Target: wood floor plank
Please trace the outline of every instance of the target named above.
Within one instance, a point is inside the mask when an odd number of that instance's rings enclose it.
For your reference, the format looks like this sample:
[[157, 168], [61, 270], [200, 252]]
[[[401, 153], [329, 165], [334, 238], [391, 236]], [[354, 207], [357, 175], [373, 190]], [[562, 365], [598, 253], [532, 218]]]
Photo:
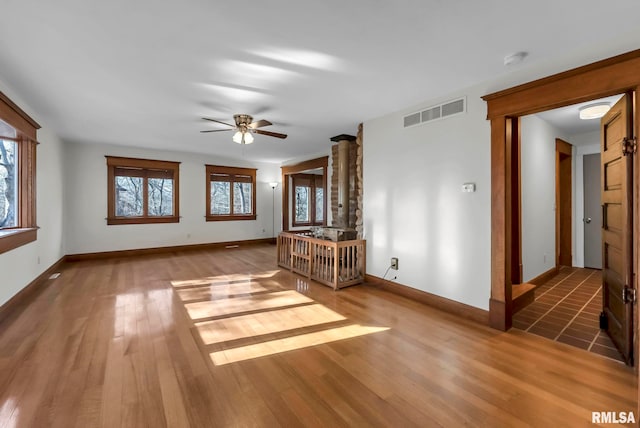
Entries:
[[[25, 427], [217, 427], [240, 426], [263, 427], [442, 426], [514, 427], [589, 426], [592, 411], [632, 412], [636, 407], [637, 381], [632, 369], [604, 357], [517, 330], [503, 333], [365, 284], [337, 291], [276, 267], [274, 246], [260, 245], [245, 248], [189, 251], [137, 257], [73, 262], [61, 267], [62, 276], [52, 281], [23, 308], [0, 323], [0, 426]], [[567, 277], [551, 294], [583, 277]]]

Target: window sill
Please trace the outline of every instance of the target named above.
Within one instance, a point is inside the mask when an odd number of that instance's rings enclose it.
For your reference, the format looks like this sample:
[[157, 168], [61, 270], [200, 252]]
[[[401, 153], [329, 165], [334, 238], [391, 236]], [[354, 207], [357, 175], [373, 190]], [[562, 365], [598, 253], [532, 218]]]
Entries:
[[29, 243], [35, 241], [37, 238], [37, 228], [22, 228], [16, 229], [0, 230], [0, 254], [4, 253]]
[[247, 220], [256, 220], [256, 215], [216, 215], [214, 216], [206, 216], [206, 221], [226, 221]]
[[123, 217], [107, 218], [107, 225], [137, 224], [144, 224], [167, 223], [179, 223], [181, 217], [177, 216], [169, 216], [165, 217]]

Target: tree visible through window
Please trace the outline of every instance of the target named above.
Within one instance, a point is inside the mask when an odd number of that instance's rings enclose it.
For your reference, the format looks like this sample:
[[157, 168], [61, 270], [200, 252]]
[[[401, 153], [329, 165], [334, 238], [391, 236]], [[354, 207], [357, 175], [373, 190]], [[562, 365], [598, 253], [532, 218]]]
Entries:
[[106, 157], [109, 170], [109, 224], [179, 222], [177, 196], [179, 163], [175, 162], [122, 158]]
[[256, 218], [255, 207], [255, 193], [256, 173], [256, 169], [206, 165], [207, 184], [207, 212], [206, 217], [208, 221], [231, 220], [248, 220]]
[[310, 198], [311, 186], [297, 185], [295, 187], [295, 223], [310, 223], [310, 216], [311, 202]]
[[292, 174], [294, 192], [293, 217], [293, 226], [303, 226], [322, 225], [324, 221], [324, 199], [323, 176], [312, 174]]
[[[0, 229], [18, 227], [18, 209], [18, 149], [16, 141], [0, 138]], [[0, 128], [9, 128], [7, 129], [0, 129], [0, 135], [5, 136], [11, 136], [15, 139], [15, 130], [0, 120]], [[13, 135], [6, 135], [12, 131]]]

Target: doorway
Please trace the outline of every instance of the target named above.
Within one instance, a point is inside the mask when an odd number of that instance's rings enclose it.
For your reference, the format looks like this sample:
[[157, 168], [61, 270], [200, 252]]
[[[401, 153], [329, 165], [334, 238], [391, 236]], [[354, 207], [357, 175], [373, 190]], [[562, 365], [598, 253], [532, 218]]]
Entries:
[[[562, 274], [562, 268], [582, 267], [582, 251], [578, 261], [574, 262], [572, 251], [572, 227], [587, 229], [587, 242], [592, 241], [592, 265], [599, 265], [605, 269], [588, 271], [590, 283], [568, 281], [551, 292], [536, 289], [524, 303], [520, 297], [514, 299], [515, 312], [530, 303], [534, 307], [518, 312], [514, 325], [521, 329], [590, 350], [594, 346], [601, 327], [612, 340], [605, 344], [618, 349], [626, 362], [633, 364], [633, 340], [632, 305], [626, 299], [625, 259], [631, 260], [632, 249], [629, 244], [633, 225], [627, 223], [631, 193], [629, 158], [623, 155], [623, 136], [629, 135], [627, 113], [631, 106], [631, 95], [627, 94], [600, 99], [548, 111], [522, 118], [521, 147], [523, 158], [517, 161], [522, 166], [523, 206], [524, 217], [520, 219], [513, 213], [513, 221], [522, 223], [525, 280], [539, 286], [551, 282], [546, 275], [548, 266], [541, 265], [536, 255], [540, 255], [555, 241], [556, 256], [553, 267]], [[576, 174], [576, 183], [585, 187], [580, 194], [586, 201], [587, 213], [574, 217], [584, 217], [584, 223], [572, 222], [573, 152], [581, 163], [584, 150], [593, 150], [593, 146], [602, 154], [595, 156], [596, 164], [581, 169], [583, 176]], [[602, 106], [606, 104], [612, 109], [601, 118], [583, 120], [578, 113], [589, 105]], [[555, 236], [548, 231], [549, 214], [545, 207], [551, 193], [555, 193]], [[557, 137], [553, 146], [549, 136], [559, 133], [578, 144], [574, 146]], [[549, 187], [552, 170], [549, 166], [555, 153], [555, 188]], [[592, 222], [589, 211], [601, 212], [605, 214], [602, 221]], [[594, 304], [600, 306], [600, 312], [593, 313]], [[535, 274], [545, 274], [530, 280]], [[599, 284], [596, 290], [590, 288], [595, 284]], [[538, 317], [539, 310], [546, 310]]]
[[[492, 327], [507, 331], [511, 327], [513, 311], [511, 275], [512, 259], [512, 183], [508, 180], [514, 167], [511, 162], [509, 153], [518, 143], [517, 123], [521, 116], [629, 91], [637, 92], [640, 87], [640, 76], [633, 72], [640, 67], [640, 50], [638, 50], [503, 91], [482, 97], [488, 104], [488, 118], [491, 122], [492, 199], [492, 281], [490, 305], [490, 323]], [[625, 251], [625, 255], [617, 260], [622, 264], [620, 270], [624, 276], [624, 282], [633, 290], [637, 289], [637, 281], [633, 274], [638, 255]], [[634, 166], [633, 186], [626, 186], [632, 192], [637, 205], [638, 162], [637, 156], [633, 156], [627, 161]], [[639, 115], [636, 109], [629, 115], [635, 119], [633, 129], [637, 136]], [[629, 236], [632, 243], [629, 248], [638, 248], [638, 236]], [[633, 217], [627, 216], [637, 225], [637, 206]], [[634, 302], [630, 301], [624, 304], [632, 306]]]
[[556, 252], [555, 257], [556, 263], [556, 267], [565, 266], [571, 267], [573, 258], [572, 253], [572, 180], [572, 146], [567, 142], [557, 137], [555, 142], [556, 146]]

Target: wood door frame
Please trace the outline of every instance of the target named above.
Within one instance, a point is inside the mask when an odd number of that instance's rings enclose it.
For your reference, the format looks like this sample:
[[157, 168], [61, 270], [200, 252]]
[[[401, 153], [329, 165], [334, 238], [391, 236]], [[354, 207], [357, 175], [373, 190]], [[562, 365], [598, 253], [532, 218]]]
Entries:
[[[518, 117], [630, 91], [640, 92], [640, 49], [631, 52], [491, 94], [482, 97], [487, 103], [487, 117], [491, 126], [491, 213], [491, 274], [490, 327], [505, 331], [512, 327], [511, 273], [512, 269], [512, 236], [513, 208], [511, 181], [513, 167], [510, 154], [514, 145], [519, 139], [516, 133]], [[638, 248], [638, 155], [634, 156], [633, 247]], [[634, 135], [639, 136], [640, 111], [634, 107]], [[639, 252], [633, 256], [633, 271], [637, 272]], [[633, 287], [637, 289], [637, 276], [634, 274]], [[636, 330], [640, 319], [636, 313]]]
[[289, 176], [293, 174], [301, 173], [308, 170], [321, 168], [323, 169], [324, 185], [325, 192], [324, 195], [323, 205], [324, 212], [323, 225], [327, 226], [327, 192], [326, 192], [328, 181], [327, 173], [328, 171], [328, 156], [317, 158], [305, 161], [293, 165], [281, 166], [282, 174], [283, 191], [282, 204], [282, 231], [289, 231], [289, 193], [291, 187], [289, 183]]
[[567, 222], [567, 220], [562, 218], [562, 202], [560, 196], [562, 192], [562, 187], [566, 185], [561, 174], [561, 164], [564, 158], [569, 158], [570, 175], [568, 184], [569, 188], [571, 207], [568, 212], [568, 222], [571, 226], [569, 229], [568, 243], [569, 247], [569, 263], [572, 264], [572, 216], [573, 198], [571, 174], [573, 173], [572, 169], [572, 145], [569, 143], [559, 138], [556, 138], [555, 158], [556, 178], [556, 192], [555, 199], [556, 203], [555, 228], [555, 237], [556, 241], [555, 250], [555, 264], [557, 270], [561, 265], [560, 254], [565, 255], [562, 250], [563, 244], [567, 244], [562, 237], [562, 231], [565, 229], [561, 227], [562, 221]]

